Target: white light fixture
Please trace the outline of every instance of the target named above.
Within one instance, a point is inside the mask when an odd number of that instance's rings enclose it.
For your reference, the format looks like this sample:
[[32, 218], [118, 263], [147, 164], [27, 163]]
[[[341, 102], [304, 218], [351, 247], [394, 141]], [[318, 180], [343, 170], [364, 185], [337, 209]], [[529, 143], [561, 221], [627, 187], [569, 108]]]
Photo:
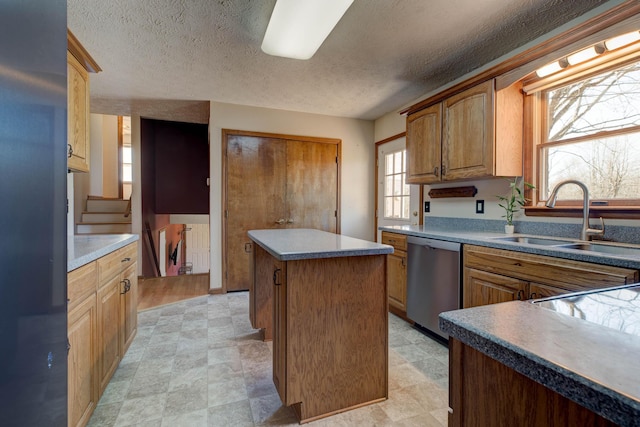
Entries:
[[604, 43], [608, 51], [614, 50], [640, 40], [640, 31], [635, 31], [630, 33], [629, 33], [618, 36], [605, 41]]
[[262, 51], [270, 55], [296, 59], [308, 59], [312, 57], [353, 2], [353, 0], [277, 0], [261, 46]]
[[571, 65], [575, 65], [589, 60], [594, 58], [600, 54], [605, 50], [600, 46], [595, 45], [582, 50], [575, 53], [567, 57], [567, 62]]
[[564, 68], [560, 62], [561, 61], [555, 61], [540, 68], [536, 70], [536, 73], [538, 77], [542, 78], [557, 72], [563, 69]]

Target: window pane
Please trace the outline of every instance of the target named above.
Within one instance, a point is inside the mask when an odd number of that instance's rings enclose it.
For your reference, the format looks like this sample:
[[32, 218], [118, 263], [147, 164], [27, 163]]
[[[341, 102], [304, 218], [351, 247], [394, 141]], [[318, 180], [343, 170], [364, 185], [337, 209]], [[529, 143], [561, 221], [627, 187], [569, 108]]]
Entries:
[[402, 161], [402, 152], [397, 152], [395, 153], [394, 154], [394, 173], [401, 173], [403, 172], [402, 167], [403, 162]]
[[393, 200], [393, 214], [394, 218], [401, 218], [401, 207], [400, 198], [398, 197], [394, 197]]
[[384, 217], [387, 218], [392, 218], [393, 212], [393, 201], [391, 197], [385, 197], [385, 208]]
[[395, 175], [393, 176], [394, 180], [394, 184], [393, 195], [397, 196], [398, 195], [402, 195], [402, 182], [401, 175]]
[[390, 175], [385, 177], [385, 192], [384, 197], [391, 196], [393, 193], [393, 181], [394, 175]]
[[[588, 187], [591, 199], [640, 199], [640, 144], [634, 142], [640, 140], [640, 133], [634, 133], [544, 149], [542, 153], [546, 160], [547, 166], [548, 186], [542, 190], [541, 198], [546, 199], [551, 190], [558, 182], [568, 179], [574, 179], [582, 181]], [[557, 199], [582, 200], [582, 192], [578, 186], [572, 185], [567, 185], [562, 187]]]
[[556, 141], [593, 134], [602, 131], [615, 130], [640, 124], [640, 63], [635, 63], [625, 67], [598, 75], [585, 80], [546, 92], [548, 107], [548, 124], [547, 141]]
[[132, 163], [132, 151], [130, 146], [123, 146], [123, 163]]
[[410, 215], [410, 201], [408, 196], [404, 196], [403, 198], [402, 196], [402, 207], [403, 205], [402, 217], [406, 219], [409, 219]]
[[385, 175], [388, 175], [393, 174], [393, 154], [389, 154], [385, 155]]
[[132, 182], [132, 167], [129, 163], [128, 165], [124, 164], [123, 165], [123, 181], [126, 182]]

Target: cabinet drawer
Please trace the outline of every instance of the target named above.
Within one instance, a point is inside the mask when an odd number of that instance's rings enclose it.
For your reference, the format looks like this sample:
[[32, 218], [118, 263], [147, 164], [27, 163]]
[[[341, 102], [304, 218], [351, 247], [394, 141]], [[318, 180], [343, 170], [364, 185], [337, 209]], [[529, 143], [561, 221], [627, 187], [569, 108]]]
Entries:
[[68, 273], [67, 284], [68, 311], [72, 309], [78, 304], [84, 300], [87, 296], [96, 291], [97, 283], [97, 267], [96, 262], [91, 262]]
[[393, 246], [395, 249], [399, 250], [406, 251], [407, 247], [407, 236], [405, 235], [387, 232], [382, 231], [382, 243]]
[[102, 257], [97, 260], [99, 279], [100, 283], [104, 282], [136, 262], [137, 256], [137, 245], [133, 243]]

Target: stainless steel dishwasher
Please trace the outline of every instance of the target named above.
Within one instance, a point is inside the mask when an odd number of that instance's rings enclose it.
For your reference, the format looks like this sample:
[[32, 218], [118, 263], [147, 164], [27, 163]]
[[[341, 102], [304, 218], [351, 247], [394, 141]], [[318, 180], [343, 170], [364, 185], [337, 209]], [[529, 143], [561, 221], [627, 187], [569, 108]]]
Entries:
[[407, 267], [407, 317], [415, 322], [420, 326], [444, 339], [448, 339], [448, 335], [441, 331], [438, 326], [438, 316], [442, 312], [461, 308], [460, 263], [460, 244], [456, 243], [412, 236], [408, 236]]

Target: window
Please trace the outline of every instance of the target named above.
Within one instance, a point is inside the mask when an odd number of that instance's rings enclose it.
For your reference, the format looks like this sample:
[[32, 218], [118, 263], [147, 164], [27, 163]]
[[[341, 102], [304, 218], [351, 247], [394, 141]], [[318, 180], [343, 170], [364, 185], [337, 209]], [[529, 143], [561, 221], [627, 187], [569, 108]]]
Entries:
[[[582, 181], [588, 188], [592, 206], [609, 212], [608, 217], [617, 217], [611, 212], [624, 206], [640, 206], [640, 59], [636, 53], [634, 59], [617, 60], [614, 65], [601, 58], [598, 62], [597, 71], [582, 71], [579, 77], [569, 78], [563, 77], [561, 84], [538, 85], [546, 87], [533, 95], [534, 114], [532, 120], [534, 131], [533, 163], [530, 175], [538, 176], [536, 181], [528, 175], [525, 180], [536, 183], [538, 207], [547, 199], [551, 191], [559, 182], [570, 179]], [[573, 207], [582, 207], [583, 193], [577, 185], [562, 186], [558, 196], [558, 206]]]
[[410, 186], [405, 182], [406, 172], [406, 150], [402, 150], [391, 153], [385, 155], [384, 198], [384, 219], [400, 219], [409, 220], [410, 204]]

